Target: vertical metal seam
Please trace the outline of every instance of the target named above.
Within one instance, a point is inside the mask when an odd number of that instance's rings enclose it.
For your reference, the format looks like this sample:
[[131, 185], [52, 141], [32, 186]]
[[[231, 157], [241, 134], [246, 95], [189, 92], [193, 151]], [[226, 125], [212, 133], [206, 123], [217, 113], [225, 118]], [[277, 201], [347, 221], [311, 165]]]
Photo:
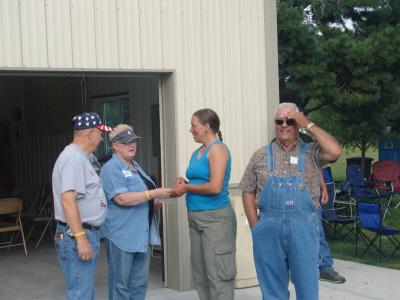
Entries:
[[[163, 32], [162, 27], [163, 29], [162, 22], [162, 6], [161, 4], [162, 0], [159, 0], [159, 9], [160, 9], [159, 13], [160, 17], [159, 21], [160, 25], [161, 45], [161, 64], [162, 68], [165, 68], [164, 61], [164, 47]], [[166, 15], [165, 13], [164, 15]]]
[[94, 35], [94, 45], [95, 63], [97, 69], [98, 67], [98, 60], [97, 47], [97, 43], [96, 26], [96, 20], [95, 5], [95, 1], [97, 0], [90, 0], [92, 1], [93, 13], [93, 17]]
[[[242, 57], [242, 48], [241, 27], [242, 29], [241, 18], [240, 5], [239, 0], [236, 1], [238, 10], [237, 9], [238, 15], [237, 14], [238, 20], [238, 33], [239, 45], [238, 49], [239, 53], [238, 52], [239, 62], [239, 69], [240, 83], [241, 81], [240, 88], [240, 99], [241, 107], [243, 108], [244, 104], [243, 97], [243, 90], [242, 75], [243, 69], [242, 62], [243, 64]], [[246, 116], [245, 111], [246, 110], [242, 109], [241, 110], [241, 127], [244, 129], [243, 125], [244, 121], [244, 117]], [[243, 140], [242, 147], [243, 153], [246, 153], [246, 144], [245, 139], [246, 135], [244, 133], [243, 136]]]
[[74, 59], [73, 42], [73, 37], [72, 14], [72, 5], [71, 1], [73, 0], [69, 0], [69, 8], [70, 26], [70, 39], [71, 43], [70, 47], [71, 53], [71, 63], [73, 69], [75, 66]]
[[140, 69], [143, 69], [143, 57], [142, 52], [143, 54], [142, 43], [142, 38], [141, 21], [140, 4], [140, 0], [138, 0], [137, 5], [138, 3], [138, 16], [139, 36], [139, 40], [140, 58]]
[[[49, 44], [48, 31], [47, 26], [48, 22], [47, 17], [47, 0], [44, 0], [44, 7], [45, 21], [45, 32], [46, 42], [46, 46], [47, 54], [46, 52], [47, 62], [47, 66], [50, 67], [49, 50]], [[54, 66], [53, 67], [54, 69]]]
[[21, 64], [23, 68], [24, 66], [24, 61], [23, 48], [22, 33], [21, 12], [21, 1], [19, 1], [18, 9], [19, 21], [20, 40], [20, 52]]
[[201, 39], [201, 55], [202, 73], [202, 79], [203, 93], [202, 106], [205, 106], [205, 94], [206, 90], [205, 83], [205, 74], [204, 67], [205, 69], [204, 60], [204, 47], [203, 40], [204, 36], [203, 27], [203, 20], [202, 15], [204, 12], [203, 10], [204, 0], [200, 0], [200, 27], [201, 35], [200, 33]]
[[[181, 73], [182, 80], [183, 80], [185, 73], [185, 68], [183, 67], [184, 61], [183, 62], [184, 52], [184, 45], [183, 41], [184, 37], [183, 28], [182, 23], [183, 25], [182, 14], [182, 0], [181, 0], [179, 2], [179, 9], [180, 27], [180, 31], [181, 37], [180, 35], [181, 44], [180, 46], [181, 50], [181, 54], [182, 54], [179, 59], [182, 60], [182, 67], [180, 71]], [[176, 70], [178, 69], [178, 63], [176, 60], [176, 65], [175, 69]], [[177, 106], [175, 102], [175, 113], [177, 113], [176, 106]], [[183, 92], [183, 97], [185, 101], [185, 92]], [[183, 110], [185, 110], [185, 108], [183, 105]], [[175, 72], [176, 75], [176, 71]], [[183, 0], [184, 1], [186, 0]]]
[[[224, 94], [225, 96], [224, 89], [224, 82], [225, 76], [224, 78], [223, 59], [223, 41], [222, 22], [222, 9], [221, 4], [222, 6], [222, 0], [219, 0], [219, 14], [220, 34], [220, 63], [221, 79], [222, 103], [221, 102], [222, 113], [223, 117], [225, 115], [224, 112]], [[226, 118], [224, 117], [222, 123], [223, 121], [223, 125], [225, 125], [225, 120]]]
[[117, 45], [118, 61], [118, 65], [119, 69], [122, 69], [121, 64], [120, 46], [119, 28], [118, 23], [118, 0], [115, 0], [115, 12], [116, 16], [115, 23], [116, 21], [117, 41]]

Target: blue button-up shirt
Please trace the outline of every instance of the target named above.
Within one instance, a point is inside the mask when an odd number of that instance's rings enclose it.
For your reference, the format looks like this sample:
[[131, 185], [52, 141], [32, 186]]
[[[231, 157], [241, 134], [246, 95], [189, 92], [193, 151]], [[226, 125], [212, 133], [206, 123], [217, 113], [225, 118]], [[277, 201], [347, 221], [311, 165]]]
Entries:
[[[147, 190], [147, 186], [136, 172], [130, 170], [129, 166], [124, 162], [115, 154], [102, 168], [100, 174], [108, 204], [108, 208], [105, 222], [101, 227], [101, 232], [102, 236], [112, 241], [120, 249], [127, 252], [148, 252], [148, 245], [160, 245], [160, 238], [156, 224], [155, 213], [150, 227], [149, 225], [148, 214], [149, 206], [147, 201], [138, 205], [130, 206], [119, 206], [113, 199], [119, 194], [127, 192], [139, 192]], [[145, 178], [152, 182], [150, 177], [145, 173], [136, 161], [131, 161]]]

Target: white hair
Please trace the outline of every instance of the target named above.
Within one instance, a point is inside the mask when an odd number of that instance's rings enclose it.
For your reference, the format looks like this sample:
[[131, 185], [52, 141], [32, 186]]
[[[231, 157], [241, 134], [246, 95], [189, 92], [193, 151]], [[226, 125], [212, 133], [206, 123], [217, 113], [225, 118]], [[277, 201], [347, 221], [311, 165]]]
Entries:
[[289, 102], [284, 102], [280, 103], [275, 109], [274, 116], [275, 117], [278, 111], [279, 110], [283, 108], [289, 108], [295, 111], [295, 112], [299, 112], [299, 108], [298, 107], [295, 103]]
[[115, 138], [115, 136], [124, 131], [129, 129], [129, 130], [133, 131], [133, 127], [127, 124], [118, 124], [117, 126], [113, 128], [113, 130], [109, 133], [109, 137], [110, 141]]

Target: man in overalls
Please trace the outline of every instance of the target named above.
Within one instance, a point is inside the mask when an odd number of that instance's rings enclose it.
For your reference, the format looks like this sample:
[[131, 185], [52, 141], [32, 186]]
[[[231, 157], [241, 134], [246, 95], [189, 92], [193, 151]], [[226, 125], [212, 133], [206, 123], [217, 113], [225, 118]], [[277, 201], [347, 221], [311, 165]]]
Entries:
[[[320, 185], [320, 168], [329, 161], [335, 160], [341, 155], [341, 147], [333, 137], [310, 121], [300, 112], [294, 103], [280, 103], [275, 113], [275, 126], [276, 140], [254, 153], [247, 167], [240, 184], [245, 212], [252, 231], [254, 256], [258, 279], [264, 299], [289, 299], [288, 283], [290, 274], [296, 290], [297, 299], [304, 300], [312, 300], [319, 299], [318, 290], [319, 273], [318, 269], [319, 253], [319, 222], [317, 211], [319, 207]], [[299, 127], [305, 128], [315, 137], [316, 143], [306, 144], [299, 139]]]

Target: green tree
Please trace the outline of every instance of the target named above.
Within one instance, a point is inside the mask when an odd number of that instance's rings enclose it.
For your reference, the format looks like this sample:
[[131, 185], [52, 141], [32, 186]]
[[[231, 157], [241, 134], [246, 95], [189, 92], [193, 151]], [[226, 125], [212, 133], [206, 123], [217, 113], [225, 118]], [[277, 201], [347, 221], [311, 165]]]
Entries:
[[309, 1], [301, 1], [287, 0], [278, 2], [278, 30], [279, 72], [280, 100], [294, 102], [307, 114], [329, 104], [333, 99], [329, 97], [334, 86], [334, 74], [328, 71], [326, 63], [325, 54], [322, 50], [317, 29], [304, 22], [304, 9], [308, 4]]
[[[319, 66], [320, 75], [325, 79], [329, 78], [330, 82], [323, 85], [318, 85], [319, 89], [314, 91], [300, 92], [302, 88], [307, 89], [313, 88], [313, 84], [302, 85], [295, 72], [285, 77], [290, 79], [285, 84], [281, 84], [281, 94], [285, 96], [285, 88], [298, 92], [293, 96], [304, 95], [305, 99], [290, 98], [301, 106], [321, 108], [313, 114], [324, 127], [333, 133], [342, 144], [360, 149], [362, 158], [369, 146], [373, 145], [389, 126], [395, 129], [400, 120], [400, 24], [400, 1], [378, 0], [341, 0], [333, 1], [312, 0], [308, 1], [279, 1], [278, 19], [284, 5], [292, 5], [291, 9], [296, 10], [299, 15], [303, 15], [303, 26], [307, 26], [313, 35], [313, 54], [317, 59], [317, 63], [311, 59], [306, 62], [312, 62]], [[293, 21], [282, 18], [278, 25], [291, 29]], [[291, 71], [296, 63], [293, 61], [286, 65], [280, 59], [280, 68]], [[288, 45], [284, 45], [284, 49], [299, 46], [295, 42]], [[299, 84], [293, 90], [291, 80]], [[288, 40], [278, 38], [278, 43]], [[278, 29], [278, 34], [286, 31]]]

